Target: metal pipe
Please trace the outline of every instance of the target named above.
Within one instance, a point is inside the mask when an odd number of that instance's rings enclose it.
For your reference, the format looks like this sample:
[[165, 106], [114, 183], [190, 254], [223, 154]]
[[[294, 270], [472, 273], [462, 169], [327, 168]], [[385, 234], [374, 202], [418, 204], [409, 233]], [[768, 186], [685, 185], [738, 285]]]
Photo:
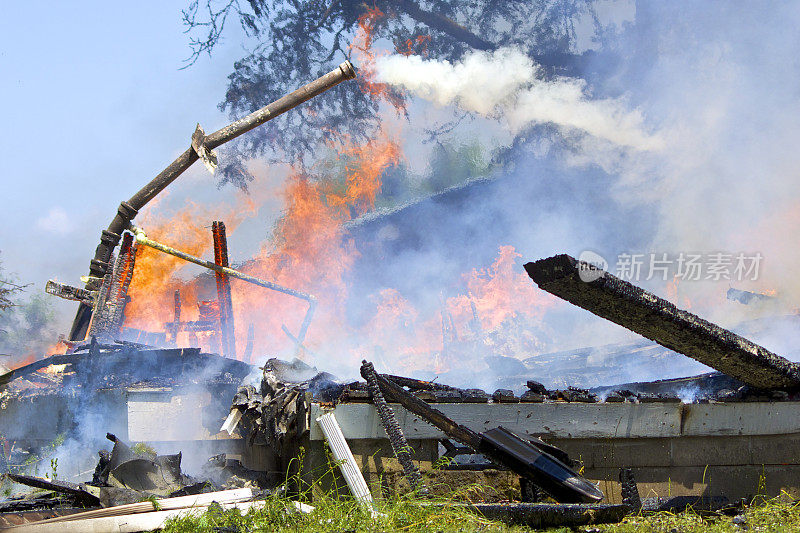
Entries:
[[301, 299], [307, 301], [309, 305], [297, 338], [298, 347], [303, 342], [317, 304], [317, 299], [312, 295], [276, 284], [272, 282], [253, 277], [233, 269], [191, 255], [176, 249], [149, 239], [141, 228], [132, 226], [132, 232], [137, 242], [144, 245], [181, 259], [240, 280]]
[[137, 227], [133, 227], [133, 233], [138, 243], [144, 245], [217, 272], [223, 273], [235, 278], [266, 288], [302, 299], [310, 303], [316, 302], [316, 298], [306, 293], [282, 286], [272, 282], [253, 277], [233, 269], [219, 265], [213, 262], [196, 257], [148, 238], [143, 230]]
[[[108, 269], [108, 263], [122, 233], [141, 208], [191, 166], [199, 157], [196, 149], [190, 146], [186, 151], [127, 201], [120, 204], [117, 214], [103, 233], [93, 259], [90, 263], [90, 278], [102, 279]], [[355, 78], [356, 74], [355, 69], [349, 61], [345, 61], [335, 69], [289, 94], [201, 139], [199, 144], [206, 149], [211, 150], [243, 134], [299, 105], [346, 80]], [[71, 328], [70, 340], [82, 340], [85, 336], [91, 316], [92, 308], [81, 302]], [[95, 291], [98, 287], [89, 283], [86, 288]]]

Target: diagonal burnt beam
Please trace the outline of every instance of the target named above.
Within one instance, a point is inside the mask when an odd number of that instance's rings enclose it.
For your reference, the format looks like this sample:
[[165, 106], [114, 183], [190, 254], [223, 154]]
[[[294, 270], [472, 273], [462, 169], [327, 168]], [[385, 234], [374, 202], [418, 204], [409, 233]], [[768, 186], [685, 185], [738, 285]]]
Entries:
[[[215, 275], [220, 313], [220, 326], [222, 337], [222, 354], [227, 357], [236, 358], [234, 328], [234, 322], [230, 281], [229, 276], [224, 272], [216, 271]], [[221, 221], [213, 221], [212, 230], [215, 259], [216, 264], [223, 267], [229, 267], [229, 263], [226, 230], [225, 224]]]
[[[128, 200], [122, 202], [107, 229], [102, 231], [100, 242], [90, 263], [90, 280], [86, 288], [90, 290], [96, 290], [111, 266], [110, 261], [123, 232], [143, 207], [191, 166], [196, 161], [202, 157], [211, 171], [215, 163], [214, 149], [288, 111], [342, 82], [356, 77], [356, 70], [349, 61], [345, 61], [332, 71], [305, 85], [260, 109], [208, 135], [204, 134], [202, 128], [196, 128], [189, 147], [173, 162]], [[84, 340], [92, 315], [92, 307], [82, 302], [73, 321], [69, 336], [69, 340]]]
[[800, 387], [800, 366], [734, 333], [678, 308], [674, 304], [591, 265], [564, 254], [524, 264], [528, 274], [540, 288], [591, 312], [629, 329], [670, 349], [685, 355], [754, 387], [765, 389], [790, 388]]
[[385, 376], [375, 372], [372, 363], [362, 360], [361, 374], [368, 382], [373, 380], [386, 398], [400, 404], [407, 410], [442, 431], [446, 436], [470, 447], [496, 464], [509, 469], [539, 486], [559, 502], [572, 503], [600, 501], [604, 496], [598, 488], [538, 445], [536, 441], [526, 441], [501, 426], [479, 434], [449, 418], [440, 411], [431, 407], [423, 400], [408, 392]]

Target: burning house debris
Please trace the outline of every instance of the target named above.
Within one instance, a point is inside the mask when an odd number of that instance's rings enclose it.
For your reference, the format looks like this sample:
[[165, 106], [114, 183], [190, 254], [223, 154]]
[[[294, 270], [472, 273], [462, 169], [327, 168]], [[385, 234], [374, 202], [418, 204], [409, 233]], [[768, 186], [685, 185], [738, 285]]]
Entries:
[[[770, 446], [775, 435], [800, 435], [793, 409], [800, 383], [800, 366], [587, 263], [562, 255], [524, 265], [538, 287], [719, 371], [689, 378], [576, 387], [571, 370], [586, 369], [591, 353], [540, 353], [535, 335], [520, 334], [512, 357], [499, 349], [510, 342], [498, 330], [506, 326], [524, 331], [528, 325], [511, 304], [485, 327], [480, 300], [494, 300], [494, 291], [513, 294], [514, 282], [502, 288], [486, 282], [477, 297], [472, 287], [455, 304], [442, 293], [438, 299], [442, 349], [430, 352], [433, 369], [474, 378], [476, 360], [501, 377], [486, 391], [378, 372], [365, 360], [359, 370], [364, 381], [344, 382], [297, 359], [290, 362], [268, 359], [256, 384], [252, 359], [256, 327], [235, 316], [231, 277], [303, 301], [305, 313], [298, 327], [288, 328], [279, 312], [275, 317], [297, 354], [314, 355], [305, 345], [320, 293], [279, 277], [230, 264], [226, 225], [218, 219], [211, 223], [214, 261], [202, 259], [199, 252], [153, 240], [133, 222], [139, 210], [198, 159], [213, 173], [219, 164], [214, 149], [356, 74], [348, 61], [325, 76], [208, 136], [198, 123], [186, 152], [119, 208], [97, 248], [84, 289], [48, 281], [47, 293], [80, 303], [67, 344], [67, 352], [30, 363], [0, 376], [3, 404], [49, 391], [56, 397], [72, 394], [76, 404], [52, 417], [70, 431], [109, 395], [144, 394], [142, 401], [118, 400], [119, 424], [126, 437], [155, 434], [158, 445], [192, 440], [184, 435], [165, 437], [167, 426], [195, 407], [190, 396], [181, 396], [181, 386], [199, 386], [212, 401], [201, 417], [205, 441], [233, 451], [212, 455], [197, 477], [183, 472], [181, 452], [158, 454], [153, 450], [137, 451], [109, 432], [113, 451], [102, 451], [91, 482], [76, 483], [44, 478], [3, 465], [12, 482], [58, 493], [60, 498], [40, 499], [41, 506], [65, 507], [64, 513], [23, 531], [38, 531], [57, 521], [106, 519], [126, 512], [147, 514], [146, 527], [159, 527], [164, 521], [147, 507], [129, 507], [144, 497], [157, 499], [167, 512], [195, 505], [202, 510], [207, 499], [180, 500], [210, 491], [251, 488], [225, 500], [227, 506], [258, 507], [255, 490], [281, 490], [293, 496], [318, 485], [314, 476], [329, 447], [353, 497], [375, 517], [374, 496], [400, 492], [390, 480], [396, 473], [421, 498], [436, 491], [436, 476], [474, 474], [506, 480], [498, 500], [512, 494], [518, 505], [462, 504], [486, 516], [537, 527], [619, 521], [625, 513], [651, 508], [642, 500], [636, 478], [658, 489], [667, 468], [677, 468], [676, 482], [696, 492], [698, 461], [714, 461], [699, 451], [689, 460], [680, 453], [694, 443], [735, 436], [732, 453]], [[172, 312], [159, 318], [163, 333], [124, 326], [137, 257], [143, 246], [213, 271], [216, 298], [167, 290]], [[649, 342], [588, 349], [610, 360], [639, 358], [643, 365], [664, 358], [665, 352]], [[457, 204], [495, 184], [483, 179], [430, 197], [430, 204], [448, 197]], [[512, 270], [517, 253], [505, 245], [493, 267], [512, 281], [527, 277]], [[398, 316], [417, 320], [396, 292], [381, 293]], [[750, 421], [764, 414], [764, 403], [779, 416], [782, 426], [763, 429]], [[373, 214], [340, 225], [353, 236], [378, 219]], [[745, 304], [769, 298], [765, 295], [731, 289], [727, 297]], [[428, 200], [385, 215], [385, 225], [423, 209]], [[711, 480], [723, 487], [726, 464], [713, 463]], [[198, 319], [189, 321], [182, 309], [196, 295]], [[388, 240], [386, 246], [413, 246], [414, 235]], [[34, 504], [17, 498], [0, 509], [20, 510]], [[333, 195], [324, 200], [359, 214], [356, 208]], [[411, 346], [420, 332], [405, 326], [405, 342]], [[56, 376], [41, 382], [40, 370], [55, 368]], [[776, 456], [768, 466], [786, 466], [786, 457]], [[77, 506], [98, 508], [68, 518]], [[687, 401], [683, 389], [703, 389]], [[212, 354], [200, 349], [201, 337], [208, 341]], [[383, 334], [379, 319], [366, 325]], [[235, 340], [247, 330], [245, 349]], [[389, 142], [387, 160], [398, 158]], [[547, 363], [558, 359], [560, 375]], [[724, 408], [735, 415], [714, 417]], [[455, 320], [455, 308], [468, 320]], [[752, 456], [738, 461], [753, 466]], [[191, 347], [179, 347], [185, 337]]]
[[[308, 307], [299, 331], [296, 337], [290, 335], [297, 345], [299, 350], [305, 337], [316, 307], [316, 300], [313, 296], [300, 291], [282, 286], [276, 283], [260, 279], [243, 273], [223, 265], [223, 258], [214, 263], [193, 256], [147, 238], [143, 230], [134, 227], [133, 231], [136, 236], [136, 242], [214, 271], [217, 275], [217, 282], [218, 292], [222, 298], [217, 302], [216, 317], [218, 322], [223, 332], [222, 336], [223, 344], [223, 352], [227, 351], [232, 354], [236, 354], [233, 337], [233, 319], [231, 307], [229, 277], [236, 278], [258, 286], [292, 296], [308, 302]], [[215, 233], [215, 247], [222, 247], [219, 229]], [[228, 249], [225, 245], [225, 257]], [[224, 257], [220, 250], [220, 258]]]
[[[113, 251], [122, 238], [122, 234], [128, 227], [139, 211], [143, 207], [200, 158], [210, 170], [214, 169], [216, 157], [212, 151], [216, 148], [312, 98], [317, 95], [346, 80], [355, 78], [355, 70], [349, 62], [345, 62], [329, 73], [274, 102], [208, 135], [198, 126], [192, 137], [191, 146], [149, 183], [126, 202], [121, 203], [116, 215], [107, 229], [103, 231], [100, 243], [91, 262], [87, 291], [100, 290], [105, 278], [109, 273]], [[84, 303], [81, 303], [70, 333], [70, 340], [80, 340], [86, 336], [92, 317], [92, 308]]]

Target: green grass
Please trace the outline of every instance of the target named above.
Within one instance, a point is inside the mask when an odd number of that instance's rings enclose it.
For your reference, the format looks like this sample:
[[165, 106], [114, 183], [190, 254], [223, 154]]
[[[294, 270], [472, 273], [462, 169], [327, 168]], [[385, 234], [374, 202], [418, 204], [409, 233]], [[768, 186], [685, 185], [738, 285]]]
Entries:
[[[175, 519], [168, 522], [164, 531], [168, 533], [187, 532], [229, 533], [240, 532], [287, 532], [300, 533], [323, 532], [442, 532], [478, 532], [519, 533], [532, 530], [526, 527], [489, 520], [474, 512], [446, 504], [498, 500], [495, 487], [475, 483], [462, 485], [459, 489], [445, 491], [446, 496], [390, 495], [373, 503], [378, 515], [373, 516], [349, 497], [349, 491], [336, 476], [339, 464], [329, 455], [327, 464], [316, 471], [312, 485], [305, 485], [297, 473], [286, 476], [286, 486], [306, 487], [298, 499], [310, 500], [315, 509], [309, 514], [297, 513], [289, 499], [277, 495], [268, 497], [263, 508], [242, 513], [237, 510], [224, 511], [217, 506], [200, 517]], [[765, 532], [800, 531], [800, 502], [796, 502], [785, 492], [780, 497], [770, 500], [760, 496], [737, 517], [687, 511], [677, 514], [661, 512], [628, 516], [619, 524], [584, 526], [576, 530], [586, 532], [654, 533], [713, 532]], [[296, 472], [301, 471], [306, 452], [302, 447], [295, 461]], [[426, 483], [430, 489], [436, 488], [434, 478], [426, 474]], [[548, 531], [565, 533], [575, 531], [567, 527]]]
[[[376, 509], [384, 515], [373, 518], [353, 501], [324, 496], [314, 501], [315, 511], [309, 514], [301, 514], [293, 511], [288, 500], [276, 497], [268, 500], [264, 508], [243, 514], [237, 511], [211, 510], [201, 517], [176, 519], [168, 523], [165, 532], [212, 532], [216, 533], [245, 531], [316, 532], [322, 531], [351, 532], [401, 531], [414, 532], [521, 532], [530, 530], [521, 526], [511, 526], [485, 519], [474, 513], [454, 508], [432, 507], [412, 498], [375, 502]], [[584, 532], [660, 533], [695, 532], [733, 532], [752, 531], [765, 532], [800, 531], [800, 504], [775, 499], [750, 506], [737, 518], [705, 513], [696, 513], [690, 510], [679, 514], [660, 513], [627, 517], [621, 524], [587, 526], [577, 529]], [[550, 531], [568, 532], [567, 527]], [[447, 500], [434, 500], [440, 504]]]
[[622, 524], [594, 526], [592, 530], [602, 532], [638, 533], [655, 532], [710, 532], [714, 533], [751, 531], [758, 532], [791, 532], [800, 531], [800, 504], [777, 499], [752, 505], [736, 517], [722, 516], [695, 513], [690, 510], [679, 514], [659, 513], [648, 516], [630, 516]]
[[404, 499], [392, 502], [375, 502], [375, 509], [383, 515], [373, 517], [352, 500], [323, 497], [313, 502], [315, 510], [308, 514], [295, 513], [288, 500], [277, 498], [269, 499], [263, 509], [253, 510], [243, 515], [237, 510], [224, 511], [212, 509], [200, 518], [182, 518], [169, 522], [164, 531], [169, 532], [268, 531], [303, 532], [335, 531], [344, 532], [406, 531], [413, 532], [448, 531], [496, 531], [500, 532], [523, 531], [523, 529], [506, 527], [502, 524], [489, 521], [475, 514], [459, 509], [425, 506], [419, 501]]

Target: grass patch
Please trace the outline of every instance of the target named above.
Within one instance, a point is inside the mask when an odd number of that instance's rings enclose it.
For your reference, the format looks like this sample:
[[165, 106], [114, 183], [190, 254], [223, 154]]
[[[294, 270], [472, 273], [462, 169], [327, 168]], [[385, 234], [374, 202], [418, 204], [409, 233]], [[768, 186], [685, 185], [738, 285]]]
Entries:
[[288, 500], [279, 498], [269, 499], [265, 507], [242, 514], [237, 510], [224, 511], [218, 508], [211, 508], [203, 516], [195, 518], [181, 518], [168, 522], [164, 532], [213, 532], [268, 531], [315, 532], [325, 531], [350, 532], [401, 531], [415, 532], [446, 531], [525, 531], [487, 520], [473, 513], [455, 508], [446, 509], [424, 505], [422, 501], [407, 499], [391, 502], [375, 502], [375, 508], [380, 514], [374, 517], [352, 500], [329, 498], [325, 497], [314, 501], [315, 510], [307, 515], [296, 512]]
[[[212, 508], [201, 517], [176, 519], [169, 522], [164, 531], [169, 533], [186, 532], [232, 533], [237, 532], [318, 532], [322, 531], [355, 532], [399, 531], [408, 532], [522, 532], [531, 530], [522, 526], [512, 526], [488, 520], [464, 509], [433, 507], [426, 502], [447, 503], [447, 499], [418, 499], [410, 497], [375, 502], [375, 507], [382, 515], [373, 517], [350, 499], [323, 496], [314, 501], [315, 511], [309, 514], [298, 514], [287, 499], [278, 497], [269, 498], [264, 509], [252, 510], [244, 514], [236, 510], [224, 511], [220, 508]], [[756, 502], [735, 517], [695, 512], [691, 509], [678, 514], [664, 512], [646, 515], [629, 516], [620, 524], [584, 526], [576, 530], [585, 532], [654, 533], [699, 532], [741, 532], [745, 531], [776, 532], [800, 531], [800, 504], [783, 499]], [[548, 530], [554, 532], [570, 532], [568, 528]], [[451, 501], [465, 501], [455, 497]]]

